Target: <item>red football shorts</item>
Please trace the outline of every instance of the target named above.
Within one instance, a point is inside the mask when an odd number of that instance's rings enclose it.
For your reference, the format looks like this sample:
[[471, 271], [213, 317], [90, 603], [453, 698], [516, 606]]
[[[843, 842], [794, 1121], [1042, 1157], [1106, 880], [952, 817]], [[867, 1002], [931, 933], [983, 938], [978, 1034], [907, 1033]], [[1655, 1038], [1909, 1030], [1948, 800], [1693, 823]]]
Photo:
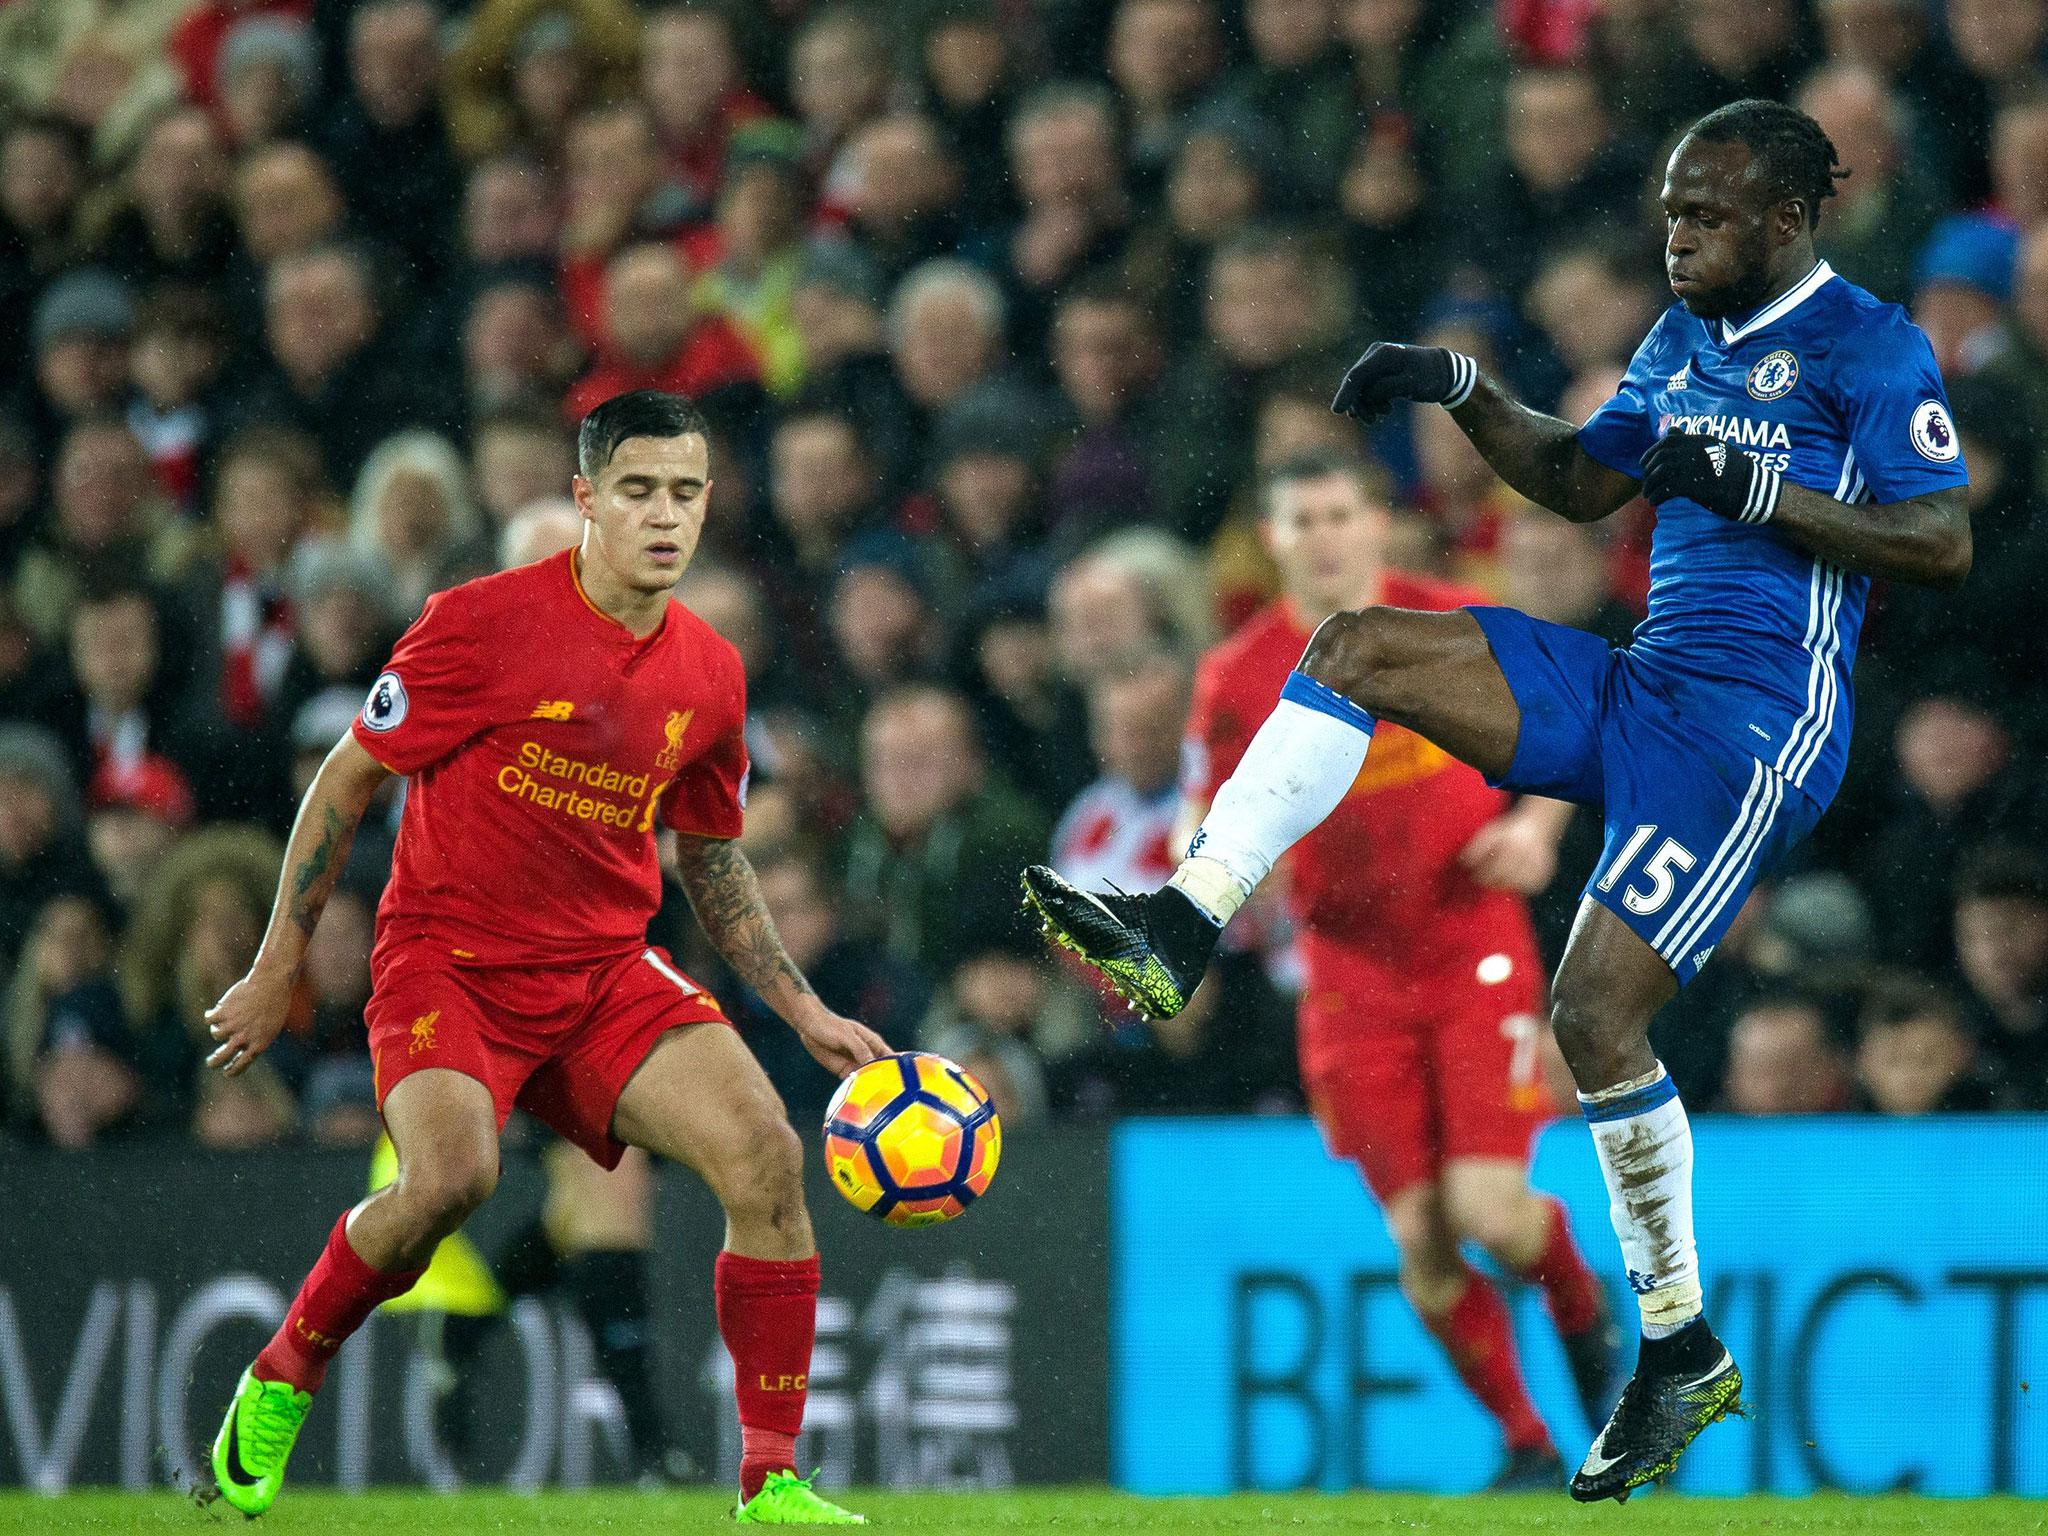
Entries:
[[1300, 1067], [1311, 1111], [1332, 1153], [1356, 1161], [1382, 1204], [1415, 1184], [1436, 1179], [1447, 1162], [1463, 1158], [1528, 1160], [1535, 1135], [1551, 1115], [1538, 1059], [1545, 983], [1534, 945], [1512, 944], [1468, 967], [1426, 978], [1371, 962], [1340, 945], [1306, 934], [1302, 940], [1307, 979], [1297, 1011]]
[[450, 1068], [477, 1079], [492, 1092], [500, 1131], [515, 1105], [533, 1115], [608, 1169], [617, 1165], [625, 1149], [610, 1134], [613, 1111], [626, 1083], [663, 1033], [676, 1027], [703, 1022], [728, 1022], [715, 999], [674, 967], [666, 951], [654, 946], [590, 965], [523, 968], [462, 966], [443, 947], [422, 943], [399, 946], [373, 970], [373, 995], [365, 1011], [380, 1109], [396, 1083], [424, 1068]]

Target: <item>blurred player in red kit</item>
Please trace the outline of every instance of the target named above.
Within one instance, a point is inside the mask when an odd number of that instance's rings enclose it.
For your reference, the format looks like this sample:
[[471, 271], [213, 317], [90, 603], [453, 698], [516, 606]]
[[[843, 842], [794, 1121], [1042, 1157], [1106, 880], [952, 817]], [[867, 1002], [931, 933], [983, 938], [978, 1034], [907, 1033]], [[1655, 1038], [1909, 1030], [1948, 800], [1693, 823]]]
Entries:
[[[1497, 1290], [1460, 1257], [1461, 1242], [1476, 1242], [1504, 1269], [1542, 1287], [1591, 1423], [1604, 1421], [1619, 1339], [1598, 1285], [1575, 1245], [1562, 1206], [1527, 1183], [1531, 1141], [1550, 1114], [1537, 1056], [1546, 1013], [1544, 975], [1523, 896], [1547, 885], [1568, 807], [1547, 799], [1514, 801], [1422, 737], [1381, 723], [1381, 737], [1340, 808], [1293, 851], [1286, 879], [1305, 975], [1298, 1011], [1299, 1061], [1311, 1109], [1332, 1151], [1356, 1162], [1381, 1205], [1401, 1256], [1402, 1289], [1475, 1395], [1501, 1424], [1509, 1454], [1496, 1488], [1558, 1488], [1566, 1470], [1522, 1383], [1507, 1309]], [[1283, 594], [1201, 662], [1188, 729], [1183, 826], [1193, 829], [1240, 759], [1318, 625], [1332, 613], [1367, 603], [1442, 612], [1482, 598], [1473, 592], [1385, 565], [1388, 514], [1359, 463], [1321, 452], [1278, 465], [1263, 486], [1265, 540], [1280, 570]]]
[[392, 773], [410, 778], [391, 879], [379, 909], [367, 1019], [381, 1111], [399, 1159], [398, 1178], [343, 1215], [274, 1337], [244, 1374], [212, 1451], [219, 1496], [249, 1516], [274, 1502], [291, 1447], [334, 1353], [377, 1305], [410, 1289], [436, 1246], [491, 1194], [499, 1171], [498, 1134], [515, 1103], [609, 1168], [630, 1144], [691, 1166], [721, 1200], [728, 1227], [713, 1279], [719, 1328], [734, 1359], [743, 1448], [739, 1513], [742, 1523], [858, 1523], [795, 1476], [820, 1270], [801, 1179], [802, 1148], [770, 1083], [717, 1004], [645, 939], [658, 902], [664, 852], [713, 945], [829, 1069], [842, 1074], [888, 1049], [874, 1032], [825, 1008], [782, 947], [738, 838], [746, 793], [745, 681], [737, 652], [670, 595], [696, 549], [711, 490], [705, 421], [681, 396], [639, 390], [601, 403], [581, 423], [574, 494], [585, 525], [577, 548], [437, 594], [398, 645], [359, 715], [308, 789], [292, 833], [276, 903], [256, 962], [210, 1013], [215, 1067], [239, 1073], [278, 1036], [303, 954], [371, 794]]

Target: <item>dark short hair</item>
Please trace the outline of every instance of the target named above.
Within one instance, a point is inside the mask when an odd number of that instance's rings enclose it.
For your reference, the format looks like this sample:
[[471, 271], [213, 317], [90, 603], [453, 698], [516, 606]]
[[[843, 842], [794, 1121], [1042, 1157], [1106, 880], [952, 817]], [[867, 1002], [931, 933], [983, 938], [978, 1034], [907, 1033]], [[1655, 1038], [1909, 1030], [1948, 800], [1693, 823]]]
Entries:
[[1265, 471], [1260, 478], [1259, 504], [1262, 515], [1270, 515], [1276, 494], [1282, 487], [1339, 476], [1350, 479], [1369, 500], [1384, 502], [1387, 490], [1376, 467], [1361, 457], [1329, 448], [1314, 448], [1288, 456]]
[[1688, 129], [1685, 137], [1711, 143], [1741, 142], [1751, 151], [1759, 180], [1771, 204], [1797, 198], [1804, 204], [1808, 228], [1818, 226], [1821, 202], [1835, 195], [1835, 183], [1848, 175], [1831, 140], [1816, 119], [1786, 103], [1751, 97], [1731, 103], [1703, 116]]
[[581, 421], [577, 441], [578, 470], [587, 479], [595, 479], [625, 440], [638, 437], [663, 439], [692, 435], [708, 436], [708, 426], [700, 410], [683, 395], [653, 389], [641, 389], [614, 396], [592, 409]]
[[1955, 879], [1955, 896], [1957, 903], [1974, 900], [2018, 900], [2048, 907], [2048, 864], [2035, 849], [2014, 843], [1994, 843], [1978, 847], [1963, 860]]
[[1865, 1032], [1932, 1018], [1960, 1032], [1968, 1029], [1960, 1004], [1953, 992], [1927, 977], [1913, 971], [1881, 971], [1868, 986], [1860, 1016], [1861, 1029]]

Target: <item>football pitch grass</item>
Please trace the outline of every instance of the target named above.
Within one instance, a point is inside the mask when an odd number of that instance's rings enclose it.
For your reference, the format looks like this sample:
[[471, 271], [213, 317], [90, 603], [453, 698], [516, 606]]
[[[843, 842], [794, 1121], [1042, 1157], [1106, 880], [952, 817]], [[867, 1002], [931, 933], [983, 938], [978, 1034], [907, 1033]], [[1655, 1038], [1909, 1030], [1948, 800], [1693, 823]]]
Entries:
[[[883, 1531], [954, 1533], [1285, 1531], [1388, 1533], [1609, 1533], [1613, 1536], [1704, 1536], [1708, 1533], [1966, 1533], [1977, 1536], [2048, 1532], [2048, 1503], [2017, 1500], [1957, 1501], [1825, 1496], [1804, 1499], [1639, 1497], [1627, 1506], [1578, 1507], [1561, 1494], [1444, 1498], [1366, 1493], [1241, 1495], [1200, 1499], [1142, 1499], [1101, 1489], [1053, 1489], [980, 1494], [851, 1492], [839, 1496]], [[561, 1492], [529, 1496], [480, 1491], [444, 1496], [392, 1490], [347, 1496], [317, 1489], [289, 1491], [256, 1527], [219, 1504], [204, 1512], [173, 1492], [145, 1495], [86, 1492], [51, 1498], [0, 1492], [0, 1533], [137, 1532], [250, 1532], [255, 1536], [570, 1536], [730, 1530], [729, 1497], [708, 1490], [658, 1494]]]

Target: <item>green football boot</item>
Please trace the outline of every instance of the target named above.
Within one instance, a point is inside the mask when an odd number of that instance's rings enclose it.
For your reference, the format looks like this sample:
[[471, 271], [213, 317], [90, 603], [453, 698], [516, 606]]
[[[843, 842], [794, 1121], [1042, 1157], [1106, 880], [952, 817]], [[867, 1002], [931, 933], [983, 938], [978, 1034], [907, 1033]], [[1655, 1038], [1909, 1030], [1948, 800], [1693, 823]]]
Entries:
[[212, 1447], [211, 1461], [219, 1497], [251, 1519], [269, 1510], [281, 1489], [286, 1463], [313, 1398], [285, 1382], [264, 1382], [253, 1378], [253, 1366], [244, 1372]]
[[790, 1525], [851, 1525], [868, 1523], [865, 1517], [842, 1508], [815, 1493], [810, 1480], [799, 1478], [791, 1471], [769, 1473], [759, 1493], [735, 1507], [733, 1518], [739, 1523]]
[[1169, 1020], [1185, 1008], [1206, 971], [1221, 929], [1172, 886], [1146, 895], [1084, 892], [1045, 866], [1031, 866], [1021, 876], [1025, 907], [1038, 919], [1045, 936], [1101, 972], [1118, 994], [1149, 1020]]

